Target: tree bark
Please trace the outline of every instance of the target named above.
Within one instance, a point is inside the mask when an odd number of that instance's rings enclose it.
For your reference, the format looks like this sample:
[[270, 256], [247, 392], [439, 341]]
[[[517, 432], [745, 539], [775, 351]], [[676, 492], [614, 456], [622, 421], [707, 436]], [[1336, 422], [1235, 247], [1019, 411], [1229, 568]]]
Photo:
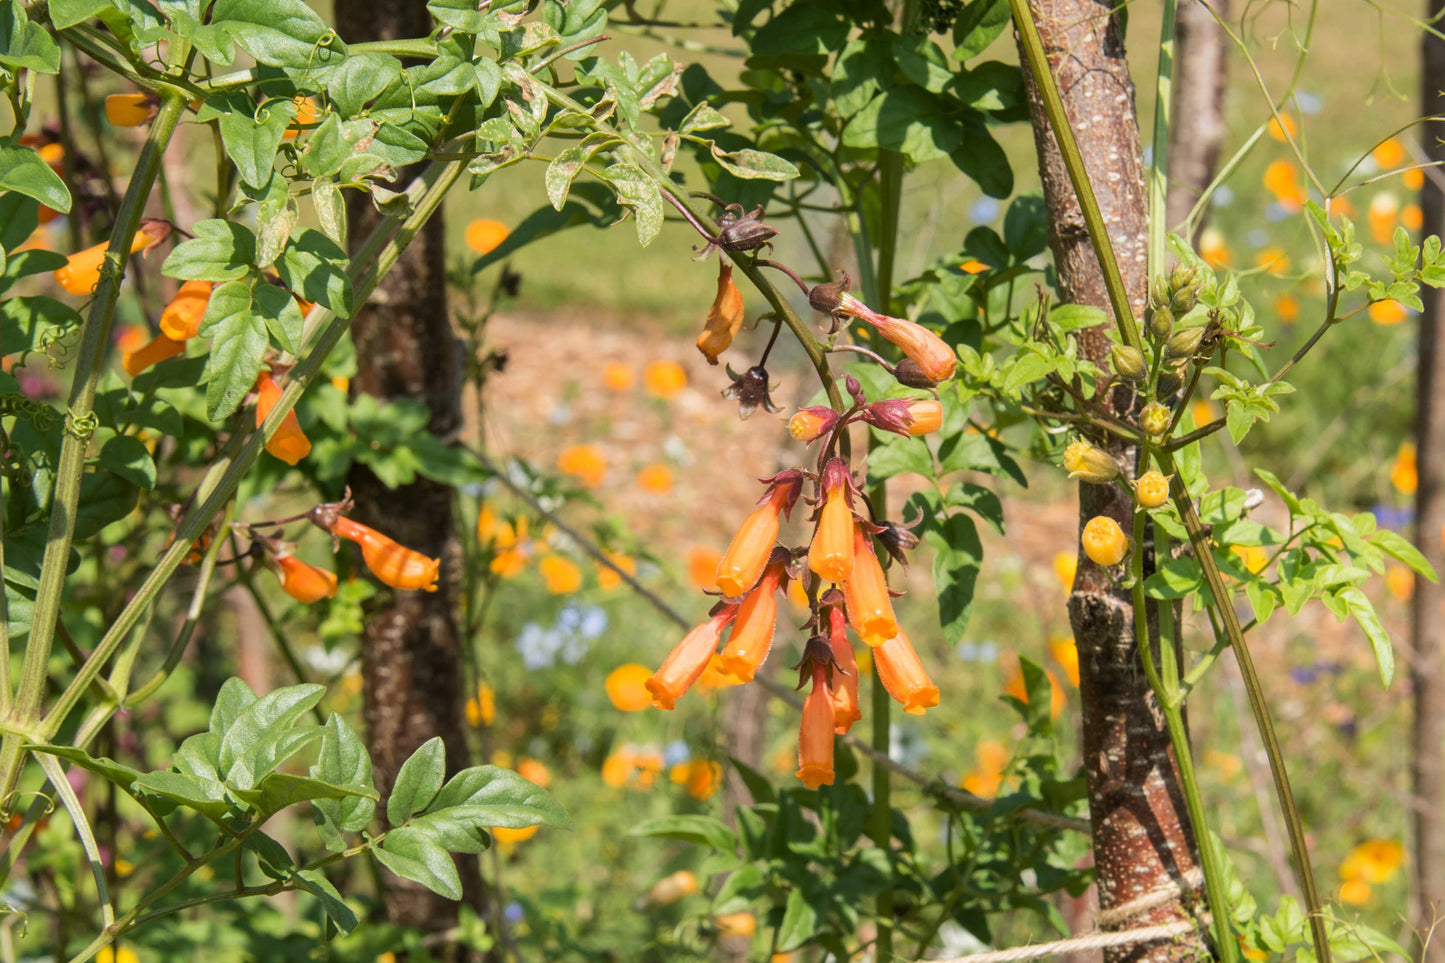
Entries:
[[[1423, 938], [1445, 911], [1445, 723], [1445, 629], [1440, 618], [1443, 593], [1440, 585], [1417, 577], [1412, 608], [1412, 689], [1414, 716], [1412, 736], [1413, 828], [1414, 841], [1412, 925]], [[1424, 308], [1419, 320], [1416, 433], [1418, 485], [1416, 493], [1416, 546], [1437, 572], [1445, 570], [1440, 533], [1445, 526], [1445, 493], [1441, 493], [1445, 459], [1441, 436], [1445, 434], [1445, 358], [1439, 330], [1445, 322], [1445, 300], [1438, 289], [1426, 286], [1421, 290]], [[1442, 106], [1440, 91], [1445, 88], [1445, 42], [1427, 32], [1422, 34], [1422, 116], [1438, 113]], [[1420, 195], [1425, 234], [1445, 234], [1445, 195], [1438, 169], [1429, 169]], [[1445, 161], [1445, 124], [1435, 122], [1422, 125], [1421, 136], [1426, 154], [1433, 161]], [[1422, 963], [1445, 963], [1445, 941], [1438, 932], [1422, 946]], [[1428, 16], [1437, 19], [1445, 9], [1445, 0], [1427, 0]]]
[[[1088, 787], [1101, 918], [1117, 927], [1157, 924], [1190, 918], [1201, 894], [1194, 842], [1164, 721], [1141, 667], [1134, 636], [1131, 599], [1081, 552], [1068, 608], [1080, 656], [1083, 755]], [[1118, 257], [1135, 315], [1141, 317], [1147, 290], [1147, 197], [1133, 94], [1120, 26], [1108, 3], [1091, 0], [1030, 0], [1030, 5]], [[1025, 72], [1049, 220], [1050, 240], [1064, 301], [1111, 309], [1101, 269], [1037, 89]], [[1095, 515], [1109, 515], [1128, 531], [1132, 525], [1133, 501], [1121, 485], [1080, 485], [1080, 525]], [[1107, 951], [1108, 961], [1155, 961], [1195, 959], [1206, 953], [1197, 935], [1185, 938]], [[1080, 331], [1080, 350], [1096, 362], [1104, 362], [1110, 342], [1102, 327]], [[1131, 390], [1121, 390], [1108, 400], [1113, 409], [1126, 413], [1137, 403]], [[1109, 449], [1126, 464], [1133, 463], [1134, 451], [1116, 443]]]
[[[1179, 231], [1193, 206], [1216, 174], [1221, 147], [1227, 132], [1222, 112], [1227, 71], [1225, 35], [1209, 9], [1197, 0], [1179, 0], [1176, 19], [1173, 85], [1172, 122], [1169, 134], [1167, 214], [1166, 224], [1171, 231]], [[1228, 0], [1215, 0], [1213, 7], [1222, 19], [1228, 16]]]
[[[444, 740], [449, 775], [469, 764], [464, 719], [462, 641], [456, 612], [461, 555], [450, 490], [424, 477], [399, 489], [389, 489], [366, 466], [354, 465], [347, 478], [357, 505], [352, 516], [406, 546], [442, 560], [438, 592], [392, 592], [384, 588], [368, 615], [362, 643], [364, 715], [377, 788], [385, 799], [400, 766], [416, 748], [435, 735]], [[427, 430], [442, 436], [454, 431], [461, 423], [459, 348], [450, 325], [447, 303], [443, 218], [439, 210], [414, 238], [350, 325], [359, 365], [350, 393], [423, 402], [431, 412]], [[433, 29], [425, 0], [338, 0], [335, 13], [348, 43], [425, 36]], [[456, 925], [458, 905], [424, 888], [384, 873], [385, 903], [390, 920], [434, 933]], [[347, 192], [347, 209], [354, 246], [382, 219], [366, 194]], [[484, 898], [475, 857], [458, 858], [467, 901], [480, 910]], [[409, 182], [417, 170], [400, 173], [399, 183]]]

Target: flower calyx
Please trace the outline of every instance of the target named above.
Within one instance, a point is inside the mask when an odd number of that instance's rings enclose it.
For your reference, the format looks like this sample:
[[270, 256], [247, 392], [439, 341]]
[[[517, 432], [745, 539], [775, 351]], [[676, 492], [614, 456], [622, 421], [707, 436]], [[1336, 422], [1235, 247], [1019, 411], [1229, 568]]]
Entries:
[[851, 280], [847, 273], [843, 272], [841, 277], [835, 281], [822, 283], [814, 286], [808, 293], [808, 303], [816, 311], [823, 314], [832, 316], [839, 311], [842, 296], [847, 292], [851, 284]]
[[719, 222], [719, 232], [715, 244], [730, 253], [741, 253], [756, 250], [764, 246], [771, 247], [771, 238], [779, 234], [779, 230], [764, 223], [764, 207], [760, 205], [750, 212], [744, 213], [741, 204], [728, 204]]
[[739, 403], [739, 420], [747, 420], [760, 405], [770, 414], [781, 410], [770, 398], [769, 374], [763, 365], [755, 365], [739, 376], [728, 365], [727, 372], [732, 381], [731, 385], [722, 392], [724, 397], [734, 399]]
[[916, 547], [920, 541], [919, 537], [911, 530], [923, 521], [923, 514], [921, 510], [913, 520], [898, 522], [885, 519], [875, 524], [870, 523], [871, 531], [891, 558], [907, 568], [908, 564], [905, 553]]

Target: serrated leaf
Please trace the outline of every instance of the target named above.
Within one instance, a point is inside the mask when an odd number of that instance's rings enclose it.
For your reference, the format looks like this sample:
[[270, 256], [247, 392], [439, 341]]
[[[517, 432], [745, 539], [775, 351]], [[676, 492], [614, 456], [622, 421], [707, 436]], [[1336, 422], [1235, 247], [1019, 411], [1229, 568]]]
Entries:
[[433, 737], [416, 749], [400, 767], [390, 796], [387, 801], [387, 819], [392, 826], [400, 827], [414, 814], [424, 811], [437, 796], [442, 787], [445, 774], [445, 747], [440, 737]]
[[31, 148], [14, 145], [0, 144], [0, 191], [15, 191], [33, 198], [61, 213], [70, 211], [71, 196], [64, 182], [46, 162]]
[[211, 219], [199, 222], [191, 229], [195, 237], [176, 246], [162, 265], [162, 274], [182, 280], [231, 281], [247, 275], [256, 257], [256, 242], [254, 234], [246, 227], [227, 220]]
[[212, 340], [212, 348], [207, 360], [207, 416], [214, 421], [223, 420], [235, 412], [255, 384], [269, 342], [265, 320], [253, 313], [250, 287], [239, 281], [231, 281], [214, 287], [202, 322], [200, 334]]
[[378, 861], [398, 876], [416, 882], [449, 899], [458, 900], [462, 897], [461, 881], [451, 855], [421, 832], [407, 828], [398, 828], [387, 833], [379, 847], [373, 847], [371, 851]]

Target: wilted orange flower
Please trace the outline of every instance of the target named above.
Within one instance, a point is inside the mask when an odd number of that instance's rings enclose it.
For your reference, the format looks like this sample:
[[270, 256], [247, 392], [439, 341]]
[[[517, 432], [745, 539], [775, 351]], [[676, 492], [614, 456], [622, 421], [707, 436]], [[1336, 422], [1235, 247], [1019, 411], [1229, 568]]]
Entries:
[[339, 583], [334, 573], [308, 564], [290, 555], [279, 555], [274, 559], [282, 588], [295, 599], [305, 604], [312, 604], [324, 598], [335, 597]]
[[863, 641], [870, 646], [878, 646], [896, 636], [898, 629], [884, 573], [872, 547], [872, 541], [861, 525], [854, 523], [853, 565], [851, 573], [843, 587], [848, 620]]
[[786, 569], [789, 559], [787, 551], [780, 548], [774, 550], [765, 571], [756, 587], [744, 598], [736, 615], [728, 642], [719, 656], [718, 669], [740, 683], [751, 681], [766, 658], [773, 642], [778, 606], [776, 592], [787, 577]]
[[696, 587], [703, 590], [711, 590], [717, 587], [718, 568], [723, 555], [715, 549], [708, 546], [695, 545], [689, 548], [686, 553], [688, 577], [690, 582]]
[[816, 789], [822, 785], [832, 785], [834, 781], [834, 714], [833, 701], [827, 683], [827, 672], [824, 666], [815, 662], [813, 666], [811, 690], [805, 700], [799, 734], [799, 768], [795, 774], [808, 789]]
[[621, 362], [614, 361], [606, 364], [603, 369], [602, 374], [603, 383], [608, 389], [619, 392], [624, 392], [630, 390], [634, 384], [636, 379], [635, 371], [628, 365]]
[[1379, 192], [1372, 197], [1367, 215], [1372, 239], [1379, 244], [1387, 244], [1391, 242], [1399, 213], [1399, 202], [1392, 192]]
[[637, 486], [644, 491], [656, 495], [664, 495], [671, 491], [674, 483], [673, 474], [666, 465], [655, 463], [647, 466], [637, 473]]
[[[609, 591], [621, 585], [623, 580], [621, 576], [611, 568], [598, 564], [597, 571], [599, 588]], [[624, 554], [605, 551], [606, 558], [628, 575], [635, 576], [637, 569], [636, 560]]]
[[107, 95], [103, 109], [107, 120], [113, 125], [119, 127], [131, 127], [143, 125], [154, 119], [159, 109], [159, 97], [150, 93], [125, 93]]
[[854, 530], [849, 472], [841, 458], [833, 457], [825, 467], [823, 474], [824, 501], [808, 554], [809, 568], [823, 580], [836, 583], [847, 582], [854, 567]]
[[[1021, 665], [1016, 658], [1011, 658], [1006, 669], [1004, 692], [1027, 705], [1029, 700]], [[1054, 719], [1061, 713], [1066, 703], [1066, 697], [1055, 675], [1051, 670], [1045, 669], [1050, 686], [1050, 714]]]
[[1390, 137], [1375, 147], [1370, 155], [1381, 170], [1387, 170], [1399, 166], [1404, 160], [1406, 156], [1405, 146], [1397, 137]]
[[1073, 636], [1051, 638], [1049, 642], [1050, 655], [1062, 667], [1069, 682], [1076, 688], [1079, 684], [1079, 657], [1077, 647]]
[[1414, 443], [1406, 442], [1400, 445], [1391, 470], [1390, 477], [1393, 487], [1398, 491], [1404, 494], [1414, 494], [1418, 486], [1418, 479], [1416, 449]]
[[554, 554], [548, 554], [540, 560], [538, 567], [548, 593], [560, 595], [570, 594], [580, 590], [582, 583], [582, 574], [577, 565], [567, 558]]
[[[98, 283], [109, 242], [106, 241], [69, 256], [66, 265], [53, 272], [55, 280], [66, 292], [77, 296], [89, 296]], [[143, 219], [131, 242], [130, 253], [134, 254], [153, 248], [170, 236], [172, 226], [169, 222], [157, 219]]]
[[661, 399], [671, 399], [681, 392], [687, 385], [687, 374], [679, 363], [668, 360], [656, 360], [647, 365], [643, 373], [643, 384], [647, 392]]
[[[311, 448], [311, 443], [300, 427], [294, 407], [285, 417], [265, 444], [266, 450], [275, 457], [293, 466], [308, 454]], [[258, 397], [256, 409], [256, 424], [259, 429], [282, 396], [283, 391], [268, 372], [262, 371], [256, 383]]]
[[730, 346], [744, 319], [744, 305], [743, 296], [732, 279], [733, 265], [724, 259], [720, 259], [715, 299], [706, 318], [705, 326], [696, 343], [699, 350], [712, 366], [718, 364], [718, 356]]
[[713, 585], [728, 598], [739, 598], [757, 584], [772, 552], [780, 528], [779, 516], [789, 512], [801, 488], [802, 476], [796, 472], [785, 472], [773, 477], [766, 503], [751, 513], [743, 522], [716, 568]]
[[140, 347], [130, 351], [122, 350], [122, 365], [125, 371], [134, 378], [145, 370], [161, 361], [185, 352], [185, 342], [172, 340], [161, 333]]
[[598, 446], [591, 444], [580, 444], [567, 447], [560, 452], [557, 461], [557, 467], [562, 473], [576, 477], [586, 488], [594, 488], [601, 484], [605, 476], [607, 468], [606, 458]]
[[1382, 326], [1392, 326], [1403, 322], [1408, 316], [1407, 310], [1401, 302], [1391, 299], [1372, 302], [1367, 309], [1367, 314], [1371, 321]]
[[644, 683], [653, 698], [653, 705], [658, 709], [673, 710], [676, 701], [695, 683], [712, 658], [723, 630], [736, 615], [738, 607], [736, 603], [723, 604], [710, 619], [692, 629], [672, 651], [654, 675]]
[[834, 732], [845, 735], [862, 716], [859, 695], [859, 678], [860, 670], [853, 647], [847, 638], [845, 614], [836, 603], [837, 595], [830, 593], [831, 598], [825, 597], [825, 604], [829, 604], [829, 646], [834, 660], [832, 684], [830, 688], [833, 710]]
[[691, 798], [701, 801], [709, 799], [716, 791], [722, 776], [721, 767], [715, 762], [708, 760], [691, 760], [673, 766], [669, 774], [670, 780], [676, 784], [683, 785]]
[[400, 545], [390, 538], [342, 515], [336, 519], [330, 530], [337, 536], [356, 542], [361, 547], [364, 560], [373, 574], [385, 584], [398, 589], [436, 591], [440, 561]]
[[184, 283], [163, 311], [159, 324], [162, 333], [173, 340], [183, 342], [198, 335], [213, 286], [212, 282], [193, 280]]
[[640, 663], [627, 663], [611, 671], [606, 678], [605, 686], [609, 699], [618, 710], [625, 712], [635, 712], [644, 710], [652, 703], [652, 697], [646, 684], [651, 675], [650, 669]]
[[1297, 322], [1300, 312], [1300, 304], [1296, 296], [1289, 294], [1282, 294], [1275, 299], [1274, 305], [1275, 313], [1281, 322], [1291, 324]]
[[289, 140], [295, 138], [304, 130], [316, 124], [322, 114], [316, 104], [311, 98], [298, 94], [292, 99], [296, 109], [296, 115], [283, 134], [283, 139]]
[[927, 708], [939, 705], [939, 689], [929, 677], [905, 632], [900, 628], [896, 637], [871, 650], [879, 676], [890, 695], [903, 706], [905, 713], [922, 715]]
[[465, 232], [465, 244], [478, 255], [488, 254], [506, 240], [510, 232], [505, 224], [497, 220], [481, 218], [470, 221]]

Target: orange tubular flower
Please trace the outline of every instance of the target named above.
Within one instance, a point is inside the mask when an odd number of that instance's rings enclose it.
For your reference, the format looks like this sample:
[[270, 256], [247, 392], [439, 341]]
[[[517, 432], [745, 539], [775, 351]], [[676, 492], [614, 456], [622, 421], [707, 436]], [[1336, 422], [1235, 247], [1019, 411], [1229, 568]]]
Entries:
[[275, 558], [275, 562], [278, 567], [278, 575], [282, 588], [292, 597], [305, 604], [312, 604], [324, 598], [335, 597], [339, 581], [334, 573], [308, 564], [290, 555], [282, 555]]
[[184, 342], [172, 339], [161, 333], [145, 344], [131, 351], [122, 351], [122, 366], [130, 376], [135, 377], [153, 365], [184, 352], [185, 348]]
[[723, 259], [720, 263], [715, 299], [708, 314], [703, 332], [699, 336], [695, 344], [711, 365], [718, 365], [718, 356], [730, 346], [744, 319], [744, 304], [742, 294], [732, 280], [733, 265]]
[[808, 555], [809, 568], [823, 580], [843, 584], [850, 578], [854, 565], [853, 513], [851, 506], [851, 482], [846, 464], [839, 458], [833, 457], [823, 471], [824, 502]]
[[899, 628], [893, 611], [884, 573], [872, 548], [871, 541], [861, 524], [855, 524], [853, 550], [854, 561], [851, 575], [844, 586], [848, 619], [859, 636], [871, 647], [878, 647], [898, 634]]
[[780, 548], [774, 550], [765, 571], [756, 588], [748, 594], [739, 607], [729, 640], [719, 658], [718, 669], [740, 684], [751, 681], [766, 658], [773, 642], [778, 606], [776, 594], [786, 581], [787, 551]]
[[751, 513], [739, 528], [716, 569], [716, 588], [729, 598], [740, 598], [755, 586], [762, 575], [778, 535], [780, 515], [789, 515], [801, 489], [802, 475], [796, 470], [789, 470], [767, 479], [770, 488], [761, 507]]
[[789, 420], [788, 429], [794, 439], [805, 442], [811, 442], [831, 431], [836, 425], [840, 417], [837, 411], [831, 407], [820, 405], [801, 409]]
[[676, 702], [697, 680], [703, 673], [715, 652], [717, 644], [725, 627], [737, 615], [738, 607], [737, 603], [725, 603], [709, 620], [693, 628], [674, 648], [654, 675], [646, 681], [645, 686], [652, 695], [654, 708], [672, 711]]
[[834, 732], [845, 735], [862, 716], [859, 695], [859, 669], [853, 648], [846, 635], [846, 621], [844, 613], [835, 601], [829, 611], [829, 645], [834, 659], [833, 684], [830, 688], [834, 715]]
[[913, 436], [928, 434], [938, 430], [941, 426], [943, 413], [941, 402], [934, 400], [920, 400], [909, 404], [908, 411], [913, 420], [908, 426], [908, 433]]
[[809, 789], [815, 789], [822, 785], [832, 785], [835, 777], [833, 761], [834, 751], [834, 714], [833, 701], [827, 685], [827, 671], [823, 665], [814, 661], [812, 688], [804, 703], [799, 739], [799, 768], [795, 774]]
[[[285, 417], [265, 445], [267, 451], [275, 457], [293, 466], [308, 454], [311, 448], [309, 440], [300, 427], [294, 408]], [[256, 411], [256, 424], [259, 429], [282, 395], [282, 390], [268, 372], [261, 372], [256, 384], [258, 395]]]
[[184, 283], [163, 311], [159, 324], [162, 333], [172, 340], [182, 342], [198, 335], [201, 324], [213, 286], [210, 281], [192, 280]]
[[[93, 246], [70, 256], [66, 265], [53, 272], [56, 282], [68, 293], [78, 296], [89, 296], [98, 283], [106, 252], [109, 245], [108, 241]], [[167, 221], [155, 219], [144, 219], [132, 240], [130, 253], [134, 254], [154, 247], [166, 239], [173, 228]]]
[[905, 713], [921, 715], [928, 708], [938, 705], [940, 693], [938, 688], [929, 677], [905, 632], [901, 628], [895, 637], [873, 650], [873, 654], [880, 678], [889, 694], [902, 705]]
[[935, 382], [947, 380], [955, 374], [957, 355], [937, 334], [912, 321], [881, 315], [849, 294], [843, 293], [839, 298], [838, 313], [844, 316], [861, 319], [874, 327], [882, 337], [897, 346], [907, 358], [914, 362], [925, 376]]
[[330, 529], [335, 535], [355, 542], [361, 546], [363, 557], [369, 569], [380, 581], [396, 589], [436, 591], [440, 561], [404, 547], [379, 532], [345, 517], [338, 517]]
[[134, 127], [149, 123], [158, 113], [160, 101], [156, 95], [147, 93], [129, 93], [107, 95], [104, 107], [105, 116], [112, 125], [119, 127]]

